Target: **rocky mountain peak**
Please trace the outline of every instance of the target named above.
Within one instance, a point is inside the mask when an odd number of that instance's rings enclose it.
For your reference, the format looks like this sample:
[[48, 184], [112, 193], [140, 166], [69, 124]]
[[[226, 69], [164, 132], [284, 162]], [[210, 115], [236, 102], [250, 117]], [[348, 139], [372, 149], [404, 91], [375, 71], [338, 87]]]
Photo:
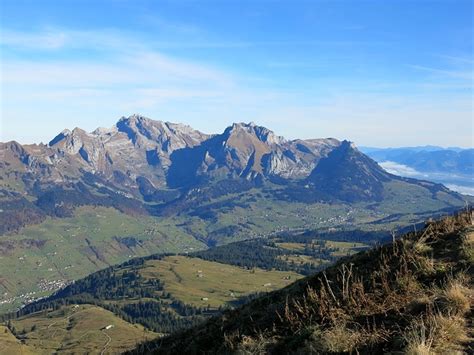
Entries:
[[282, 137], [275, 135], [273, 131], [270, 130], [265, 127], [256, 125], [254, 122], [245, 123], [241, 122], [242, 123], [235, 123], [229, 127], [225, 130], [224, 135], [230, 137], [233, 135], [243, 134], [243, 133], [255, 136], [259, 140], [264, 143], [272, 145], [273, 144], [282, 144], [287, 141]]
[[123, 117], [119, 120], [116, 126], [119, 131], [126, 133], [135, 145], [148, 149], [152, 149], [157, 148], [167, 153], [171, 154], [174, 150], [197, 145], [210, 136], [195, 130], [188, 126], [181, 124], [177, 124], [149, 119], [143, 116], [135, 114], [127, 118]]

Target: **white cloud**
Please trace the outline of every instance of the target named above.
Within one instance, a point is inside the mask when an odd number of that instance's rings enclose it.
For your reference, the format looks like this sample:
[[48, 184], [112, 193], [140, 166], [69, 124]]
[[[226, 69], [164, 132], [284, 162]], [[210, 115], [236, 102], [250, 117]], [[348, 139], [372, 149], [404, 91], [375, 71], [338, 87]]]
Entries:
[[[88, 44], [90, 33], [70, 33], [63, 45], [87, 46], [98, 47], [101, 42], [110, 49], [105, 57], [99, 57], [84, 55], [80, 58], [62, 59], [53, 55], [42, 60], [26, 59], [5, 58], [1, 63], [1, 86], [2, 140], [16, 139], [22, 142], [47, 141], [58, 131], [71, 125], [91, 130], [98, 126], [111, 125], [120, 116], [138, 112], [159, 119], [184, 122], [208, 131], [216, 131], [216, 123], [222, 129], [239, 114], [245, 113], [245, 106], [263, 102], [271, 95], [271, 91], [261, 91], [248, 88], [243, 82], [251, 80], [221, 69], [194, 61], [185, 60], [169, 56], [142, 45], [137, 45], [126, 36], [118, 38], [109, 34], [100, 34]], [[17, 37], [18, 46], [29, 42]], [[239, 116], [242, 121], [248, 118]], [[217, 116], [219, 111], [222, 117]]]
[[472, 65], [470, 69], [460, 70], [453, 70], [434, 68], [418, 65], [411, 65], [412, 68], [423, 71], [431, 73], [445, 76], [460, 79], [471, 81], [474, 79], [474, 73], [472, 69]]
[[469, 195], [474, 196], [474, 187], [465, 186], [452, 184], [446, 184], [446, 188], [447, 187], [452, 190], [460, 193]]
[[39, 33], [28, 33], [12, 31], [3, 29], [0, 38], [0, 44], [4, 46], [9, 46], [17, 48], [40, 49], [58, 49], [64, 47], [69, 40], [68, 35], [63, 32], [55, 31], [47, 31]]
[[380, 162], [379, 164], [383, 169], [392, 174], [401, 176], [410, 177], [427, 178], [428, 176], [427, 174], [423, 174], [412, 168], [408, 166], [394, 162], [390, 161], [383, 161], [385, 162]]
[[462, 176], [454, 174], [440, 173], [432, 172], [434, 173], [420, 172], [408, 166], [390, 161], [379, 162], [379, 165], [388, 172], [395, 175], [437, 182], [443, 184], [451, 190], [464, 194], [474, 195], [474, 186], [472, 176]]

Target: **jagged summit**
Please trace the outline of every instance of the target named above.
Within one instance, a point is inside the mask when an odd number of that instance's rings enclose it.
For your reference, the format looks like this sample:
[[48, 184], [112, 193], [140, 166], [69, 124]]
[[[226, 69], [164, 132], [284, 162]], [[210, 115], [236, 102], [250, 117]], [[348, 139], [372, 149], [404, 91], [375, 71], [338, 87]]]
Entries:
[[224, 131], [224, 135], [230, 136], [234, 134], [238, 134], [244, 132], [251, 135], [255, 135], [260, 141], [270, 144], [282, 144], [286, 142], [286, 141], [283, 137], [274, 135], [274, 132], [265, 127], [256, 125], [254, 122], [245, 123], [241, 122], [242, 123], [234, 123]]
[[197, 145], [207, 138], [208, 135], [193, 129], [186, 125], [160, 121], [156, 121], [139, 115], [133, 115], [128, 118], [122, 118], [116, 125], [119, 131], [127, 134], [134, 144], [143, 146], [147, 148], [153, 148], [157, 143], [163, 151], [170, 153], [175, 150]]
[[201, 177], [221, 178], [226, 177], [241, 177], [251, 180], [274, 176], [286, 179], [300, 179], [308, 176], [320, 158], [326, 156], [328, 152], [338, 145], [339, 141], [333, 139], [315, 140], [301, 140], [289, 141], [267, 128], [253, 123], [235, 123], [225, 129], [223, 133], [211, 135], [200, 132], [187, 125], [151, 119], [139, 114], [134, 114], [128, 117], [121, 117], [112, 128], [98, 128], [90, 133], [78, 128], [71, 130], [65, 129], [50, 142], [49, 146], [57, 152], [79, 157], [79, 166], [110, 176], [115, 169], [135, 168], [128, 174], [133, 178], [136, 171], [142, 171], [144, 176], [158, 185], [164, 184], [163, 177], [168, 175], [171, 168], [172, 186], [181, 186], [184, 180], [193, 183]]

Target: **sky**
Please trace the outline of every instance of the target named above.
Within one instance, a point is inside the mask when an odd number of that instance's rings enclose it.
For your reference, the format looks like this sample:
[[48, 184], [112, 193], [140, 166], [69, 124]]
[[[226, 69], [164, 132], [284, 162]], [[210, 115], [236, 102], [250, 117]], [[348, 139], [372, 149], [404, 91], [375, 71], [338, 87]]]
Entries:
[[0, 0], [0, 77], [1, 141], [17, 140], [21, 143], [47, 142], [63, 129], [78, 127], [91, 131], [98, 127], [112, 127], [120, 117], [138, 113], [157, 120], [185, 123], [206, 133], [218, 133], [234, 122], [256, 122], [289, 139], [331, 137], [350, 140], [361, 146], [391, 147], [429, 145], [473, 147], [473, 1], [442, 0], [342, 1], [200, 0], [147, 1], [141, 0], [84, 0], [50, 1]]

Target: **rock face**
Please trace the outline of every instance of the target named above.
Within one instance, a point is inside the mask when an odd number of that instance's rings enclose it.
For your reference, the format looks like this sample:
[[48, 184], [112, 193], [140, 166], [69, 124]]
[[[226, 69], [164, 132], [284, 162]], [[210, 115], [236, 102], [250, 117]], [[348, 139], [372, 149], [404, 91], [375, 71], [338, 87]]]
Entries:
[[[301, 179], [308, 176], [319, 160], [340, 144], [336, 139], [327, 139], [303, 141], [303, 140], [288, 141], [281, 137], [275, 135], [272, 131], [252, 123], [236, 123], [226, 129], [222, 134], [214, 136], [195, 147], [178, 151], [171, 156], [173, 164], [168, 175], [168, 181], [171, 186], [183, 186], [190, 183], [194, 180], [200, 180], [212, 178], [233, 178], [240, 177], [249, 180], [257, 180], [277, 178], [284, 179]], [[183, 162], [194, 162], [187, 164]]]
[[162, 157], [161, 166], [169, 166], [169, 156], [173, 151], [198, 145], [205, 140], [209, 138], [209, 135], [204, 134], [185, 125], [159, 121], [155, 121], [138, 115], [134, 115], [127, 118], [122, 117], [116, 125], [117, 130], [126, 134], [136, 148], [148, 151], [156, 151], [158, 156]]

